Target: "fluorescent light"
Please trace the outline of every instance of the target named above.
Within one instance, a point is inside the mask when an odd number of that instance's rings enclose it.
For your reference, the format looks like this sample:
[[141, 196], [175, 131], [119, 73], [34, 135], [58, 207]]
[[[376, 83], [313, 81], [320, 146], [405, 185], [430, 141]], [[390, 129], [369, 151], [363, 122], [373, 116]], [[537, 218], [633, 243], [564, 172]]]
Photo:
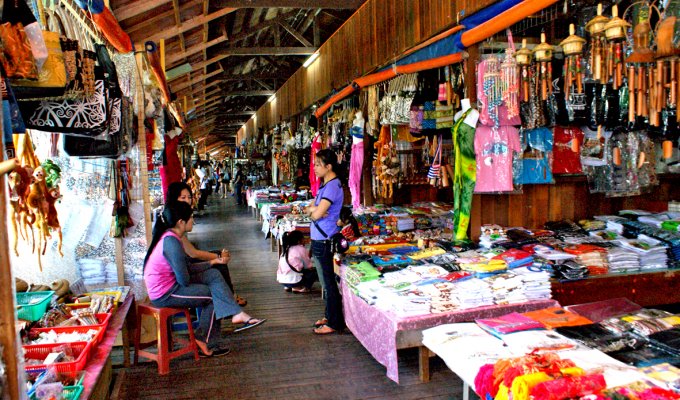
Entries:
[[276, 95], [272, 95], [268, 100], [269, 104], [270, 103], [276, 100]]
[[314, 53], [303, 63], [303, 67], [306, 68], [310, 66], [319, 56], [320, 55], [318, 51]]

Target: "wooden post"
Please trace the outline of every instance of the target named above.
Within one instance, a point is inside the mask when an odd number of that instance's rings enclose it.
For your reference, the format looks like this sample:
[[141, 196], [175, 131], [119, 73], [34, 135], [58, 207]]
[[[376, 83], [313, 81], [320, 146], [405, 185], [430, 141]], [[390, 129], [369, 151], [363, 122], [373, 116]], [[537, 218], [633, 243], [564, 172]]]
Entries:
[[138, 137], [140, 172], [140, 178], [142, 186], [142, 192], [144, 212], [145, 229], [147, 244], [150, 244], [152, 239], [151, 212], [148, 179], [147, 158], [147, 151], [146, 136], [144, 124], [145, 115], [144, 102], [144, 90], [142, 82], [143, 67], [145, 48], [140, 45], [135, 45], [135, 56], [138, 69], [137, 95], [138, 97]]
[[[0, 335], [0, 344], [3, 348], [2, 359], [5, 365], [7, 384], [5, 389], [10, 399], [20, 399], [20, 388], [24, 384], [19, 382], [19, 368], [16, 355], [20, 352], [15, 324], [15, 287], [9, 260], [8, 229], [7, 224], [6, 187], [4, 173], [0, 177], [0, 219]], [[0, 142], [0, 154], [4, 154], [4, 146]]]
[[117, 268], [117, 284], [124, 287], [125, 283], [124, 277], [125, 273], [123, 253], [123, 241], [122, 237], [117, 237], [114, 239], [115, 249], [115, 261]]

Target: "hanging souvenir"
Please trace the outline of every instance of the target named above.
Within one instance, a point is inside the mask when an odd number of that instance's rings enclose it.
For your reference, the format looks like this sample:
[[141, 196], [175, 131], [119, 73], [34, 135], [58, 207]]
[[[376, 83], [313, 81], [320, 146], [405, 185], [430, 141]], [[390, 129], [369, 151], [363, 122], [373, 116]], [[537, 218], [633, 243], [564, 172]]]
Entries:
[[501, 87], [504, 102], [507, 108], [508, 118], [511, 119], [519, 115], [519, 76], [518, 63], [514, 57], [514, 49], [509, 47], [505, 51], [505, 56], [500, 66], [501, 74]]
[[570, 24], [569, 31], [571, 35], [561, 42], [559, 46], [562, 46], [565, 57], [564, 72], [565, 79], [564, 82], [564, 93], [565, 101], [570, 102], [570, 97], [574, 92], [578, 95], [583, 95], [583, 75], [581, 55], [582, 57], [583, 44], [587, 41], [575, 34], [575, 28], [574, 24]]
[[605, 68], [606, 64], [606, 51], [605, 53], [606, 43], [604, 27], [609, 20], [610, 19], [602, 15], [602, 4], [598, 4], [597, 9], [597, 15], [587, 23], [586, 28], [590, 35], [590, 66], [592, 78], [600, 83], [605, 84], [608, 79], [607, 69]]
[[605, 35], [607, 40], [606, 61], [607, 76], [611, 79], [613, 89], [617, 90], [623, 83], [624, 42], [626, 37], [626, 30], [631, 25], [618, 16], [618, 5], [612, 5], [612, 18], [604, 25]]

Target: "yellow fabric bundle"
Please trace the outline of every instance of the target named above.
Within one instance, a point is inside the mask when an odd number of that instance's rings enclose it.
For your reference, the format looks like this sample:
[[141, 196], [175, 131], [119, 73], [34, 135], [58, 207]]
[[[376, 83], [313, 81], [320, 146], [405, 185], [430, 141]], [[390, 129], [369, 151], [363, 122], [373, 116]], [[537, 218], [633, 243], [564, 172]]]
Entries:
[[[530, 391], [533, 387], [543, 382], [555, 379], [544, 372], [538, 372], [517, 377], [513, 381], [511, 389], [512, 397], [513, 400], [529, 400]], [[566, 368], [560, 370], [563, 376], [576, 376], [583, 375], [584, 371], [580, 368], [576, 367]], [[494, 400], [508, 400], [507, 395], [505, 399], [498, 399], [498, 397]]]

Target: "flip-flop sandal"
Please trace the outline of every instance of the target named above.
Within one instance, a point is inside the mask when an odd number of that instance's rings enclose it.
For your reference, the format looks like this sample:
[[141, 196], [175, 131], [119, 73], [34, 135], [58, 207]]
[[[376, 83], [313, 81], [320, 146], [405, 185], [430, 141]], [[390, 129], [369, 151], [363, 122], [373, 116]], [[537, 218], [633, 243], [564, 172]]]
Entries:
[[326, 335], [333, 334], [341, 332], [339, 331], [334, 329], [325, 324], [318, 327], [313, 330], [314, 334], [321, 335]]
[[312, 291], [308, 288], [302, 287], [304, 288], [294, 288], [293, 287], [292, 292], [297, 293], [309, 293]]
[[[255, 318], [251, 318], [233, 331], [235, 332], [233, 333], [238, 333], [255, 327], [260, 325], [266, 321], [266, 319], [262, 319], [258, 320]], [[254, 320], [257, 320], [257, 322], [250, 322]]]
[[329, 321], [325, 318], [323, 318], [319, 320], [314, 324], [315, 329], [316, 328], [318, 328], [322, 326], [327, 324], [328, 322]]
[[200, 359], [201, 358], [208, 358], [219, 357], [227, 355], [230, 353], [230, 349], [228, 348], [219, 349], [213, 350], [212, 354], [208, 354], [204, 353], [199, 347], [198, 351]]

